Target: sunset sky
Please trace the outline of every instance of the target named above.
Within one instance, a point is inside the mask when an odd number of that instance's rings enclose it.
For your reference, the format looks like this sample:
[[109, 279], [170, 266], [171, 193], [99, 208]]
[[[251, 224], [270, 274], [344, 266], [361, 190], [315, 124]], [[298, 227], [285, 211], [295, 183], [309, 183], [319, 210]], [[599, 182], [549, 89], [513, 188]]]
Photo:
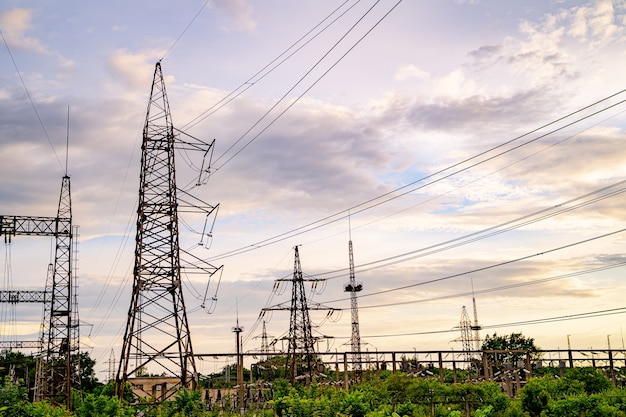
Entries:
[[[483, 334], [521, 332], [546, 350], [566, 347], [568, 334], [573, 348], [606, 348], [608, 335], [614, 348], [623, 347], [626, 204], [626, 102], [626, 5], [625, 1], [379, 0], [250, 0], [110, 1], [106, 2], [5, 0], [0, 8], [0, 215], [55, 216], [64, 171], [71, 177], [74, 224], [80, 225], [78, 274], [82, 345], [98, 362], [98, 372], [106, 370], [111, 351], [119, 357], [131, 292], [142, 131], [155, 63], [161, 60], [174, 126], [197, 139], [216, 143], [207, 184], [195, 186], [203, 156], [180, 152], [176, 157], [178, 187], [219, 208], [211, 238], [199, 236], [205, 219], [181, 214], [181, 246], [224, 270], [212, 315], [200, 307], [218, 286], [202, 277], [184, 277], [185, 298], [195, 353], [227, 353], [235, 350], [232, 331], [237, 315], [244, 330], [244, 351], [260, 348], [261, 309], [289, 302], [290, 288], [274, 281], [292, 275], [296, 244], [306, 277], [328, 278], [311, 292], [312, 301], [340, 310], [331, 317], [311, 311], [316, 333], [334, 337], [319, 348], [346, 351], [351, 331], [349, 294], [342, 289], [348, 282], [348, 240], [352, 237], [357, 280], [365, 288], [359, 295], [360, 334], [368, 350], [461, 350], [458, 327], [463, 305], [471, 312], [473, 286]], [[18, 237], [3, 248], [3, 288], [43, 289], [51, 250], [50, 239]], [[18, 339], [36, 339], [42, 307], [16, 306]], [[289, 312], [277, 311], [263, 315], [270, 337], [283, 338], [289, 330]], [[217, 371], [224, 363], [204, 361], [200, 372]], [[570, 319], [534, 324], [528, 322], [566, 316]], [[595, 312], [593, 319], [575, 316]]]

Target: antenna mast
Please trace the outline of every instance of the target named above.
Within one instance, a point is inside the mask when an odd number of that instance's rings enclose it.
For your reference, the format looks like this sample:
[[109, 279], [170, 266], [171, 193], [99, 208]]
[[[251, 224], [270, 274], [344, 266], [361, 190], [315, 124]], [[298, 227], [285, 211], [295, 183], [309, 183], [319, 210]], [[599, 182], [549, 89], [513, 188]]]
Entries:
[[357, 293], [363, 290], [362, 284], [357, 284], [355, 277], [353, 251], [353, 247], [350, 231], [349, 250], [349, 256], [350, 280], [349, 284], [344, 287], [344, 291], [350, 293], [351, 305], [351, 339], [352, 361], [352, 365], [355, 372], [355, 378], [359, 380], [362, 369], [361, 347], [359, 326]]

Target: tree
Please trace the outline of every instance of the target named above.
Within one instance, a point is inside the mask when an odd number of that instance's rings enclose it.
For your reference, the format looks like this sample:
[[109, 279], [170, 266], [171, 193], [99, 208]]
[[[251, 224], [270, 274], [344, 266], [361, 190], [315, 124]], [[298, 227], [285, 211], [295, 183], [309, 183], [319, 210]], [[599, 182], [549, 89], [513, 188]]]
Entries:
[[528, 353], [530, 353], [533, 360], [538, 359], [538, 353], [539, 348], [535, 345], [533, 338], [528, 338], [519, 333], [513, 333], [509, 335], [498, 336], [495, 332], [492, 336], [487, 335], [482, 345], [481, 349], [484, 351], [494, 350], [495, 351], [514, 351], [512, 352], [498, 352], [490, 354], [490, 358], [499, 365], [508, 364], [516, 367], [519, 361], [525, 361]]
[[91, 358], [87, 352], [81, 352], [76, 355], [79, 363], [80, 371], [81, 385], [83, 392], [93, 392], [95, 388], [102, 385], [98, 380], [94, 372], [95, 360]]

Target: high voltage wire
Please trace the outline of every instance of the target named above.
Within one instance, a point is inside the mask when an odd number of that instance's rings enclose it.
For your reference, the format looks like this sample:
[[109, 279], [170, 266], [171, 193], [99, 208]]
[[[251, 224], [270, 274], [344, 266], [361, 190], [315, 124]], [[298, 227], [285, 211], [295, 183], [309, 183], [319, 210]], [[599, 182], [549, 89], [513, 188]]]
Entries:
[[210, 1], [211, 0], [206, 0], [201, 7], [188, 24], [178, 37], [175, 40], [172, 44], [166, 51], [160, 61], [164, 60], [169, 53], [191, 26], [193, 24], [200, 14], [205, 8]]
[[[625, 99], [575, 120], [514, 147], [436, 179], [430, 182], [405, 191], [400, 194], [395, 194], [419, 183], [454, 169], [483, 156], [558, 123], [618, 96], [626, 91], [625, 89], [604, 98], [530, 131], [454, 164], [402, 186], [353, 206], [291, 230], [257, 242], [210, 257], [209, 261], [220, 260], [267, 246], [317, 229], [347, 218], [348, 213], [357, 214], [373, 208], [403, 196], [409, 193], [433, 184], [498, 157], [550, 135], [624, 103]], [[377, 200], [387, 198], [381, 202]]]
[[[357, 268], [360, 273], [376, 269], [393, 265], [447, 250], [471, 243], [526, 226], [606, 199], [614, 197], [624, 193], [626, 188], [620, 188], [608, 194], [597, 197], [591, 200], [581, 202], [571, 207], [563, 207], [571, 203], [618, 186], [626, 184], [626, 179], [610, 185], [548, 208], [540, 210], [494, 226], [456, 238], [426, 247], [359, 265]], [[330, 274], [336, 274], [348, 269], [343, 267], [342, 269], [314, 274], [310, 276], [318, 277]], [[327, 277], [326, 280], [346, 277], [345, 272], [338, 275]], [[559, 210], [553, 213], [548, 212], [558, 209]], [[537, 214], [542, 216], [533, 219]], [[394, 261], [388, 263], [382, 264], [388, 261]], [[523, 223], [514, 224], [521, 221]], [[411, 255], [415, 256], [407, 257]]]
[[[489, 288], [468, 292], [444, 295], [436, 297], [405, 301], [374, 305], [359, 306], [359, 309], [370, 309], [395, 306], [429, 302], [475, 295], [507, 290], [521, 287], [528, 286], [579, 276], [616, 268], [622, 267], [626, 265], [626, 261], [617, 263], [596, 268], [588, 269], [560, 275], [551, 277], [545, 278], [519, 283]], [[346, 301], [344, 300], [336, 300], [334, 301], [327, 301], [323, 303], [331, 303], [337, 301]]]
[[[206, 110], [182, 126], [182, 129], [188, 129], [196, 125], [207, 118], [242, 94], [263, 79], [316, 38], [358, 4], [361, 0], [357, 1], [310, 38], [291, 53], [287, 53], [300, 43], [343, 7], [343, 6], [351, 0], [346, 0], [316, 25], [271, 61], [235, 89]], [[280, 60], [284, 55], [288, 55], [284, 59]], [[279, 60], [281, 61], [274, 65]]]
[[[400, 4], [403, 0], [399, 0], [382, 17], [324, 72], [284, 109], [279, 113], [265, 126], [247, 142], [224, 162], [219, 166], [213, 169], [213, 173], [217, 172], [238, 155], [270, 127], [289, 110], [324, 77], [333, 69], [358, 45]], [[311, 72], [354, 28], [376, 5], [381, 0], [377, 0], [374, 4], [349, 30], [323, 57], [318, 60], [314, 66], [286, 93], [243, 134], [237, 140], [235, 144], [239, 142], [253, 130], [264, 118], [268, 116], [271, 111], [276, 108], [279, 103], [283, 101], [290, 92], [308, 76]], [[222, 158], [225, 154], [222, 154], [218, 159]]]
[[[615, 235], [626, 231], [626, 227], [618, 230], [582, 240], [533, 254], [497, 263], [467, 271], [438, 278], [398, 287], [365, 294], [358, 296], [361, 298], [384, 294], [415, 287], [443, 281], [484, 271], [511, 264], [558, 251], [594, 241], [600, 239]], [[325, 302], [326, 303], [331, 303], [349, 300], [349, 298], [344, 298]]]
[[[507, 327], [548, 323], [573, 320], [600, 317], [610, 315], [622, 314], [626, 313], [626, 307], [622, 307], [618, 308], [601, 310], [584, 313], [575, 314], [523, 321], [482, 326], [482, 329], [491, 329]], [[382, 338], [426, 335], [446, 333], [459, 332], [458, 328], [456, 329], [438, 330], [421, 332], [417, 332], [390, 334], [383, 334], [362, 336], [362, 338], [366, 338], [370, 339], [375, 338]], [[335, 339], [349, 339], [349, 337], [335, 337]]]
[[0, 35], [6, 48], [15, 69], [23, 87], [32, 107], [40, 125], [44, 134], [61, 169], [63, 173], [66, 168], [64, 168], [62, 163], [58, 156], [38, 111], [33, 99], [17, 65], [12, 53], [6, 40], [1, 30], [0, 31]]
[[[383, 294], [438, 282], [471, 274], [477, 272], [483, 271], [510, 264], [575, 246], [626, 231], [626, 229], [622, 229], [617, 231], [598, 236], [548, 250], [535, 254], [526, 256], [468, 271], [439, 278], [399, 287], [361, 295], [358, 297], [360, 298]], [[473, 293], [486, 293], [542, 283], [606, 270], [624, 266], [626, 262], [621, 262], [614, 264], [600, 267], [542, 279], [533, 281], [481, 290]], [[389, 304], [383, 304], [358, 307], [361, 308], [376, 308], [393, 306], [424, 302], [457, 297], [467, 295], [467, 293], [452, 295], [446, 295], [429, 299], [415, 300], [404, 302], [396, 302]], [[347, 298], [343, 298], [334, 300], [321, 302], [324, 304], [328, 304], [350, 300]], [[264, 314], [260, 314], [251, 330], [252, 333], [258, 326]], [[340, 307], [335, 310], [343, 310]], [[275, 292], [275, 288], [272, 294]]]

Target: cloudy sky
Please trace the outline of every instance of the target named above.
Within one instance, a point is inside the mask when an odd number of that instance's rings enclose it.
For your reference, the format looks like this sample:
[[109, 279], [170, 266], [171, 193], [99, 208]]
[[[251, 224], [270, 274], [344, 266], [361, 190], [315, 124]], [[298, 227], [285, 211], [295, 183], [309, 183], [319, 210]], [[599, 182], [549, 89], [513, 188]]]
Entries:
[[[472, 316], [472, 286], [475, 292], [482, 334], [522, 332], [546, 350], [566, 347], [568, 334], [573, 348], [606, 348], [608, 334], [614, 347], [622, 347], [626, 211], [623, 201], [626, 173], [624, 81], [626, 10], [624, 1], [379, 0], [219, 0], [71, 2], [5, 0], [0, 10], [0, 213], [16, 215], [54, 216], [64, 171], [71, 177], [74, 224], [80, 225], [78, 277], [82, 343], [105, 371], [111, 352], [119, 356], [131, 292], [141, 136], [155, 63], [161, 60], [175, 128], [206, 142], [216, 141], [209, 179], [196, 187], [202, 155], [177, 154], [178, 185], [219, 209], [210, 238], [200, 235], [205, 219], [182, 215], [180, 244], [197, 256], [224, 268], [215, 305], [209, 302], [218, 286], [202, 277], [185, 277], [185, 295], [195, 353], [233, 352], [233, 327], [238, 313], [247, 351], [260, 348], [261, 320], [265, 320], [268, 335], [279, 338], [288, 332], [289, 312], [275, 311], [260, 317], [261, 309], [289, 303], [289, 283], [274, 284], [293, 273], [294, 247], [298, 244], [304, 275], [328, 280], [308, 288], [313, 301], [338, 310], [331, 318], [320, 312], [310, 313], [317, 333], [333, 337], [319, 348], [343, 351], [351, 333], [349, 296], [342, 289], [348, 281], [348, 240], [352, 237], [357, 280], [364, 286], [359, 299], [360, 330], [365, 350], [460, 350], [458, 325], [464, 305]], [[51, 241], [17, 237], [3, 249], [3, 288], [43, 289]], [[41, 308], [17, 307], [18, 340], [36, 334]], [[224, 364], [205, 361], [199, 370], [212, 373]], [[570, 319], [537, 324], [526, 322], [566, 316]], [[601, 312], [594, 318], [572, 318], [590, 312]]]

